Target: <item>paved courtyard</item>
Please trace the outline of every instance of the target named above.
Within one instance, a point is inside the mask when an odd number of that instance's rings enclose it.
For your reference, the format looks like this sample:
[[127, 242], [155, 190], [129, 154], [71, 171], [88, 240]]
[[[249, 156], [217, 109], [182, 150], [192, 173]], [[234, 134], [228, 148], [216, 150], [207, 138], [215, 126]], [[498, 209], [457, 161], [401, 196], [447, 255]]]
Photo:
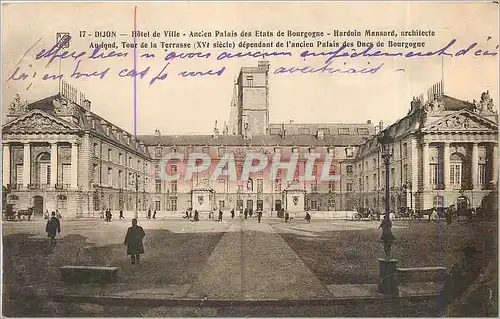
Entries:
[[[247, 220], [236, 218], [218, 222], [211, 220], [196, 222], [181, 219], [139, 220], [146, 232], [145, 252], [140, 265], [131, 265], [122, 242], [131, 220], [113, 220], [110, 224], [100, 220], [62, 220], [62, 232], [54, 251], [49, 248], [45, 232], [45, 220], [3, 222], [4, 272], [4, 290], [13, 301], [17, 295], [56, 293], [68, 295], [92, 295], [173, 299], [244, 300], [321, 300], [355, 294], [359, 296], [376, 294], [375, 284], [379, 281], [377, 259], [383, 255], [377, 221], [314, 220], [309, 224], [302, 220], [295, 220], [286, 224], [280, 219], [265, 219], [259, 224], [255, 218]], [[484, 263], [488, 262], [487, 252], [495, 248], [496, 225], [492, 223], [456, 223], [449, 225], [439, 222], [394, 221], [393, 232], [398, 240], [394, 253], [402, 267], [445, 266], [450, 269], [462, 259], [461, 249], [470, 244], [484, 251]], [[71, 285], [60, 282], [59, 267], [64, 265], [111, 265], [120, 267], [118, 283], [107, 285]]]

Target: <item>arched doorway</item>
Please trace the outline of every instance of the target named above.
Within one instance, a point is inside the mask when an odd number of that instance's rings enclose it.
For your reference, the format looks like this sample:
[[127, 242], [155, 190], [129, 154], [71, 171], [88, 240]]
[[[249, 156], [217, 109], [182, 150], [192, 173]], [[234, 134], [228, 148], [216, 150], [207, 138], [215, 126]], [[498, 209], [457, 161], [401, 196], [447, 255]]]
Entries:
[[43, 207], [44, 205], [42, 196], [34, 196], [33, 199], [34, 215], [37, 216], [42, 216], [43, 214]]
[[465, 195], [464, 197], [463, 195], [458, 197], [456, 203], [456, 207], [457, 211], [462, 212], [460, 211], [465, 211], [469, 209], [469, 200]]

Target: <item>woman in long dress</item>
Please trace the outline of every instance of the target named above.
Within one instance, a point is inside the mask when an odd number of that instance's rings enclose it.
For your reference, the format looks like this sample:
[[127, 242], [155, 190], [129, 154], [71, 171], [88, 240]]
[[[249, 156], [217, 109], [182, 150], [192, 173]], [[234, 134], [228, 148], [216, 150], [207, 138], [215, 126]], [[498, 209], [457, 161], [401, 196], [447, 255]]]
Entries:
[[145, 236], [145, 233], [142, 227], [137, 225], [137, 219], [132, 219], [132, 226], [128, 228], [127, 235], [126, 233], [124, 244], [127, 245], [127, 254], [131, 256], [131, 264], [139, 263], [140, 255], [144, 253], [144, 249], [142, 241]]
[[382, 234], [380, 238], [383, 243], [384, 247], [384, 252], [386, 256], [387, 259], [390, 259], [391, 246], [395, 240], [395, 236], [392, 233], [392, 223], [390, 219], [388, 214], [385, 214], [383, 219], [378, 229], [382, 229]]

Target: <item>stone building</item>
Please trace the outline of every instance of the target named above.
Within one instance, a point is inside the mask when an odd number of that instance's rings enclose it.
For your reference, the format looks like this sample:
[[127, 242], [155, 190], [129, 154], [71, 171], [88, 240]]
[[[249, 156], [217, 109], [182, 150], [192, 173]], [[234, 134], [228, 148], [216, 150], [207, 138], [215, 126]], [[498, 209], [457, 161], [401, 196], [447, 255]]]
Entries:
[[[425, 103], [419, 99], [413, 99], [408, 115], [386, 128], [393, 139], [390, 168], [390, 206], [392, 211], [399, 211], [401, 207], [410, 207], [417, 210], [466, 204], [475, 207], [481, 206], [483, 200], [489, 193], [496, 192], [498, 179], [498, 116], [487, 91], [481, 95], [480, 101], [469, 103], [443, 94], [437, 95]], [[385, 171], [377, 135], [359, 146], [356, 156], [356, 189], [358, 200], [364, 207], [376, 207], [383, 212], [385, 205]], [[460, 198], [468, 203], [456, 202]]]
[[[52, 211], [59, 210], [66, 217], [95, 217], [104, 209], [109, 208], [114, 210], [123, 209], [133, 210], [137, 201], [139, 205], [145, 206], [150, 178], [150, 158], [147, 147], [133, 136], [92, 112], [90, 102], [70, 86], [63, 82], [61, 93], [31, 103], [23, 102], [18, 95], [7, 111], [7, 121], [2, 128], [3, 142], [3, 180], [4, 192], [8, 192], [7, 201], [17, 209], [35, 207], [37, 215], [47, 210]], [[138, 197], [135, 185], [137, 179], [140, 194]]]
[[[147, 208], [158, 211], [160, 216], [181, 216], [186, 209], [197, 209], [203, 215], [216, 209], [244, 211], [256, 211], [262, 209], [267, 216], [277, 216], [282, 207], [298, 215], [308, 210], [317, 216], [330, 217], [339, 216], [360, 206], [376, 207], [383, 210], [385, 200], [384, 183], [385, 174], [377, 138], [382, 129], [388, 130], [394, 139], [390, 169], [391, 183], [391, 208], [408, 207], [423, 209], [456, 203], [458, 195], [469, 198], [472, 206], [480, 206], [483, 199], [496, 188], [498, 173], [498, 119], [488, 92], [483, 94], [479, 102], [468, 103], [445, 95], [435, 96], [426, 103], [415, 99], [407, 116], [386, 128], [380, 123], [329, 124], [269, 123], [269, 63], [260, 61], [256, 67], [243, 67], [235, 83], [229, 124], [224, 123], [221, 133], [216, 124], [211, 135], [163, 135], [157, 130], [155, 135], [132, 135], [91, 111], [91, 103], [64, 81], [60, 93], [31, 103], [23, 102], [18, 96], [7, 111], [7, 120], [3, 127], [3, 187], [7, 201], [17, 209], [35, 207], [37, 212], [59, 210], [67, 217], [97, 217], [103, 209], [122, 210], [129, 214], [139, 211], [142, 217]], [[182, 154], [185, 158], [194, 153], [207, 154], [211, 159], [210, 168], [188, 175], [187, 161], [174, 159], [164, 163], [164, 157]], [[246, 178], [241, 178], [246, 156], [251, 153], [263, 154], [268, 163], [265, 169]], [[228, 154], [232, 154], [231, 163], [235, 166], [238, 179], [232, 180], [226, 176], [212, 177], [216, 164]], [[297, 165], [288, 172], [282, 168], [273, 175], [271, 159], [276, 156], [285, 163], [297, 155]], [[181, 173], [181, 179], [164, 181], [161, 176], [162, 165], [170, 174]], [[308, 159], [316, 153], [319, 157], [310, 172], [306, 172]], [[323, 181], [318, 177], [324, 173], [337, 176], [337, 180]], [[309, 174], [317, 178], [307, 181], [299, 177]]]

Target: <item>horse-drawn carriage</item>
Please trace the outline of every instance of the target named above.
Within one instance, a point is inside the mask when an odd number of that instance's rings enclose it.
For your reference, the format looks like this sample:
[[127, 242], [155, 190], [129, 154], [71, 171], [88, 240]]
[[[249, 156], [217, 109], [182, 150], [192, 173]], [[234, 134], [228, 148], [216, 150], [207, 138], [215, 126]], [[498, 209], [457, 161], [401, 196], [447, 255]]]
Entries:
[[400, 207], [398, 214], [397, 213], [396, 218], [404, 220], [421, 220], [423, 217], [423, 215], [421, 211], [416, 211], [412, 209], [409, 207]]
[[30, 220], [34, 213], [35, 208], [34, 207], [30, 207], [26, 209], [15, 210], [14, 204], [6, 204], [4, 215], [5, 220], [12, 221], [19, 221], [23, 220], [27, 217], [28, 220]]
[[380, 214], [373, 209], [369, 207], [358, 207], [356, 212], [353, 216], [352, 218], [357, 220], [366, 219], [375, 220], [380, 218]]

